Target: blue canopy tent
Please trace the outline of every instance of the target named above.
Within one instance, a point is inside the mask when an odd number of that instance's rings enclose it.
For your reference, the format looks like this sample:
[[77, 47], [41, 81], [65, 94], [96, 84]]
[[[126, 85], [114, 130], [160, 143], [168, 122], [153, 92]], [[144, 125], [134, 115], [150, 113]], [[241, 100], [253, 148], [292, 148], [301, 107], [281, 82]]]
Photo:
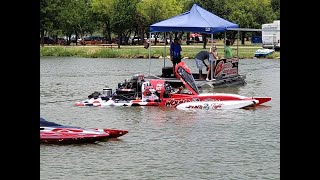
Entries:
[[190, 10], [177, 16], [171, 18], [151, 25], [150, 28], [150, 32], [179, 32], [183, 31], [184, 32], [198, 32], [203, 33], [212, 34], [220, 32], [225, 32], [229, 28], [236, 28], [240, 27], [236, 24], [219, 17], [195, 4], [194, 4]]
[[[222, 18], [206, 10], [195, 4], [194, 4], [190, 10], [186, 12], [166, 20], [161, 21], [157, 23], [150, 25], [150, 38], [152, 33], [159, 32], [196, 32], [210, 34], [213, 39], [213, 33], [224, 32], [229, 28], [239, 28], [238, 24], [233, 23]], [[150, 61], [151, 52], [151, 48], [149, 48], [149, 59]], [[151, 60], [149, 63], [149, 74], [150, 72], [150, 66]], [[164, 57], [164, 67], [165, 65], [165, 55]], [[151, 43], [149, 41], [149, 47], [150, 47]], [[166, 45], [165, 48], [166, 51]]]

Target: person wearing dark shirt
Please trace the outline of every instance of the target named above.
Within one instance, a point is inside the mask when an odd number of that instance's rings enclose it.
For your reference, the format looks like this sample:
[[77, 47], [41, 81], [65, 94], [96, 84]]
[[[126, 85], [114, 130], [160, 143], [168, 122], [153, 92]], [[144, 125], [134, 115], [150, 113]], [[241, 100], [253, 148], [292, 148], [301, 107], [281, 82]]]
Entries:
[[206, 59], [208, 59], [209, 64], [214, 64], [214, 57], [212, 52], [212, 48], [210, 48], [210, 52], [206, 51], [200, 51], [195, 57], [196, 65], [199, 70], [199, 79], [201, 80], [203, 79], [202, 75], [202, 71], [203, 65], [206, 66], [206, 70], [208, 71], [206, 80], [209, 80], [209, 71], [211, 66], [209, 67], [205, 62]]
[[182, 49], [180, 43], [179, 44], [179, 39], [176, 37], [174, 40], [174, 42], [170, 44], [170, 57], [173, 64], [173, 73], [175, 72], [175, 68], [176, 64], [179, 64], [177, 63], [181, 62], [181, 53]]

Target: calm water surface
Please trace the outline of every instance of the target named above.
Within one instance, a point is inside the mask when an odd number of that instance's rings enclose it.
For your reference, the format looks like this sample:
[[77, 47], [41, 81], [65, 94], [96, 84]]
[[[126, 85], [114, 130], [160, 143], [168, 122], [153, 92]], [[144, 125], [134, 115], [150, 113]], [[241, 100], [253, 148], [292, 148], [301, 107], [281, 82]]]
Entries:
[[[127, 59], [81, 58], [41, 57], [40, 78], [40, 111], [43, 118], [60, 124], [87, 127], [128, 129], [130, 133], [117, 139], [93, 144], [71, 145], [40, 145], [40, 176], [42, 180], [57, 179], [69, 180], [126, 179], [130, 180], [159, 179], [176, 179], [180, 180], [193, 179], [254, 179], [280, 179], [280, 60], [257, 59], [253, 60], [240, 59], [239, 72], [247, 76], [246, 80], [248, 84], [242, 86], [217, 89], [204, 88], [202, 92], [223, 92], [234, 93], [247, 96], [269, 96], [273, 99], [265, 105], [252, 110], [237, 109], [233, 110], [201, 111], [186, 111], [167, 108], [153, 107], [107, 107], [103, 108], [83, 107], [75, 107], [74, 102], [86, 99], [88, 95], [96, 91], [102, 91], [103, 87], [108, 86], [113, 89], [117, 87], [117, 83], [129, 79], [136, 73], [149, 73], [149, 59]], [[150, 70], [151, 74], [160, 74], [164, 59], [152, 59]], [[194, 59], [184, 60], [192, 71], [197, 71]], [[170, 66], [170, 61], [166, 59], [166, 64]]]

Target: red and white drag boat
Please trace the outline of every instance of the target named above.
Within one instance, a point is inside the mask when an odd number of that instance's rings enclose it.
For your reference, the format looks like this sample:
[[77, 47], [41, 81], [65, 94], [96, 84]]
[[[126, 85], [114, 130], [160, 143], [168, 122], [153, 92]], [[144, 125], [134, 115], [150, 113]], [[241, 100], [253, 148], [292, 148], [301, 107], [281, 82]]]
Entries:
[[84, 128], [71, 126], [65, 126], [52, 122], [44, 120], [46, 119], [40, 118], [40, 143], [87, 143], [106, 140], [110, 138], [117, 138], [124, 135], [128, 133], [128, 131], [126, 130], [108, 129], [88, 128]]
[[[217, 108], [211, 108], [214, 109], [227, 109], [242, 108], [250, 106], [256, 106], [272, 100], [270, 97], [247, 97], [235, 94], [221, 93], [199, 93], [199, 91], [191, 72], [184, 62], [180, 62], [176, 67], [176, 75], [183, 83], [188, 92], [186, 93], [182, 93], [181, 89], [173, 88], [164, 80], [161, 79], [145, 81], [144, 75], [135, 75], [130, 81], [126, 81], [123, 83], [119, 83], [115, 93], [112, 93], [112, 89], [108, 88], [104, 89], [102, 93], [96, 92], [88, 96], [88, 99], [74, 104], [77, 106], [92, 106], [96, 107], [113, 106], [162, 106], [182, 108], [201, 107], [208, 106], [208, 103]], [[218, 101], [220, 105], [216, 105]]]

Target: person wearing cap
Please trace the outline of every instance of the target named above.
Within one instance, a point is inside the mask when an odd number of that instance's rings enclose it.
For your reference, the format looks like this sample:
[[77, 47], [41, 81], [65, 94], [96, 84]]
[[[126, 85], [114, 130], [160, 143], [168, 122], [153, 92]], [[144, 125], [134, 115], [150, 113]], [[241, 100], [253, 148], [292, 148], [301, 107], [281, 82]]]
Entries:
[[181, 62], [181, 53], [182, 49], [180, 44], [179, 42], [179, 38], [175, 37], [174, 40], [174, 42], [170, 44], [170, 57], [173, 64], [173, 73], [175, 72], [175, 68], [176, 64], [179, 64], [177, 63]]
[[[212, 52], [216, 51], [216, 46], [215, 48], [211, 47], [209, 51], [200, 51], [195, 57], [196, 65], [199, 70], [199, 80], [201, 80], [203, 79], [202, 75], [202, 71], [203, 65], [206, 66], [207, 74], [206, 80], [209, 81], [209, 75], [211, 68], [211, 64], [213, 64], [212, 68], [214, 68], [214, 59], [215, 61], [214, 53]], [[210, 66], [208, 66], [205, 62], [205, 61], [207, 58]], [[212, 80], [214, 80], [213, 78]]]

